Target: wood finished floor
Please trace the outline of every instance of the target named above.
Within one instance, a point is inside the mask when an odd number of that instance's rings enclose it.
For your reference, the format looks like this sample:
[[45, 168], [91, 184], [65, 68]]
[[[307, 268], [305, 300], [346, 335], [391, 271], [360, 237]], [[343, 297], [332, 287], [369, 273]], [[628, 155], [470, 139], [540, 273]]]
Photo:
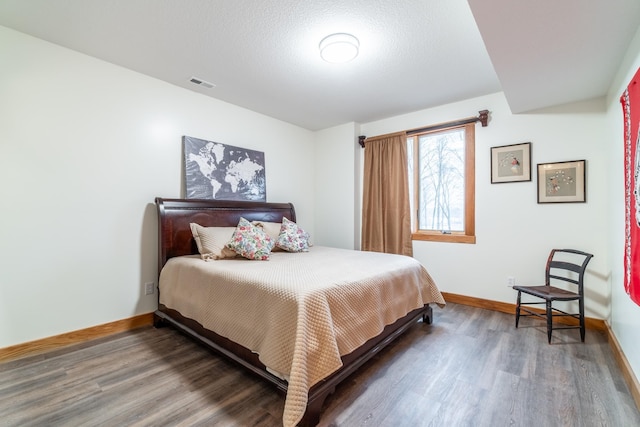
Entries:
[[[544, 325], [534, 319], [522, 319], [520, 329], [515, 329], [512, 315], [449, 303], [444, 309], [434, 308], [434, 325], [418, 323], [341, 385], [326, 401], [320, 426], [598, 426], [640, 426], [640, 415], [615, 363], [612, 352], [603, 333], [588, 330], [585, 344], [580, 343], [578, 330], [554, 331], [552, 345], [547, 345]], [[284, 399], [270, 386], [169, 328], [156, 329], [148, 327], [41, 355], [0, 364], [0, 426], [280, 426]]]

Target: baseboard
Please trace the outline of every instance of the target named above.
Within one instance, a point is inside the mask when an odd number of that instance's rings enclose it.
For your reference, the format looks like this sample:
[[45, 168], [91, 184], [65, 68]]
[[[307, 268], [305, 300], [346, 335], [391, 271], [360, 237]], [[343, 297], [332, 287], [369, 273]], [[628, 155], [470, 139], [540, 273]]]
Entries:
[[614, 354], [614, 356], [622, 372], [623, 377], [629, 388], [638, 409], [640, 409], [640, 383], [634, 373], [615, 335], [611, 329], [609, 324], [606, 322], [606, 331], [609, 342]]
[[[506, 313], [515, 315], [515, 304], [508, 303], [489, 300], [462, 295], [442, 292], [444, 299], [449, 302]], [[605, 321], [600, 319], [585, 317], [585, 327], [588, 329], [593, 329], [602, 331], [606, 331]], [[577, 320], [570, 318], [565, 318], [563, 319], [558, 319], [558, 322], [569, 324], [578, 324]], [[534, 308], [533, 310], [544, 314], [544, 310], [539, 310]]]
[[[590, 318], [585, 318], [585, 327], [592, 329], [600, 330], [605, 332], [617, 363], [622, 373], [624, 379], [636, 404], [636, 407], [640, 409], [640, 384], [633, 371], [615, 335], [608, 324], [605, 320]], [[515, 315], [515, 304], [501, 302], [442, 292], [445, 301], [453, 303], [491, 310]], [[540, 312], [545, 312], [541, 309]]]
[[29, 356], [57, 349], [66, 346], [83, 342], [117, 333], [135, 329], [144, 326], [153, 324], [153, 313], [147, 313], [138, 316], [88, 328], [63, 334], [24, 343], [0, 349], [0, 362], [4, 362]]

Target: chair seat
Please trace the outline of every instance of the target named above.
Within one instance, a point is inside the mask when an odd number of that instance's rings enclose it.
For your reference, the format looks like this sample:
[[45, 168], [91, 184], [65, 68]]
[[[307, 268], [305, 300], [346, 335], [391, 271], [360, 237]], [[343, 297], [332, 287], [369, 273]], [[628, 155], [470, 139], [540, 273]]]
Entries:
[[551, 286], [542, 285], [538, 286], [513, 286], [513, 289], [528, 294], [541, 298], [549, 300], [562, 300], [566, 301], [579, 299], [579, 294], [559, 288]]

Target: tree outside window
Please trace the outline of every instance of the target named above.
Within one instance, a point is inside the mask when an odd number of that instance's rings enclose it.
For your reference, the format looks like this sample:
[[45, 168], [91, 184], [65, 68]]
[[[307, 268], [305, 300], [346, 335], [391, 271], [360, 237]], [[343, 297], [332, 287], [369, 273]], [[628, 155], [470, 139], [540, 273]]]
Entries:
[[410, 135], [407, 139], [408, 148], [409, 176], [413, 216], [412, 224], [414, 240], [430, 240], [452, 242], [475, 243], [474, 170], [474, 161], [475, 129], [473, 123], [441, 130], [433, 131]]

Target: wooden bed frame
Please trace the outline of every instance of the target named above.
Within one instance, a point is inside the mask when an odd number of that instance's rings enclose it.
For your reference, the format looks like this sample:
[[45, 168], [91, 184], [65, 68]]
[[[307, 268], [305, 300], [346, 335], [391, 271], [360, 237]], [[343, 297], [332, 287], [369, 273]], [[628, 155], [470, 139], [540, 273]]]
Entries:
[[[199, 253], [188, 224], [195, 222], [205, 227], [216, 226], [236, 226], [241, 216], [250, 221], [281, 222], [283, 217], [295, 222], [296, 218], [294, 207], [289, 203], [277, 203], [184, 199], [170, 199], [156, 198], [159, 238], [158, 266], [159, 272], [169, 258]], [[371, 339], [349, 354], [342, 357], [343, 367], [315, 385], [309, 390], [307, 407], [303, 420], [299, 425], [312, 426], [318, 424], [323, 404], [327, 396], [333, 392], [338, 384], [400, 335], [420, 318], [427, 324], [431, 324], [432, 316], [432, 308], [427, 304], [386, 327], [381, 334]], [[158, 303], [158, 309], [154, 314], [154, 325], [158, 327], [169, 324], [264, 379], [274, 384], [279, 391], [286, 395], [287, 382], [268, 372], [255, 353], [242, 346], [203, 327], [196, 321], [186, 318], [176, 311]]]

